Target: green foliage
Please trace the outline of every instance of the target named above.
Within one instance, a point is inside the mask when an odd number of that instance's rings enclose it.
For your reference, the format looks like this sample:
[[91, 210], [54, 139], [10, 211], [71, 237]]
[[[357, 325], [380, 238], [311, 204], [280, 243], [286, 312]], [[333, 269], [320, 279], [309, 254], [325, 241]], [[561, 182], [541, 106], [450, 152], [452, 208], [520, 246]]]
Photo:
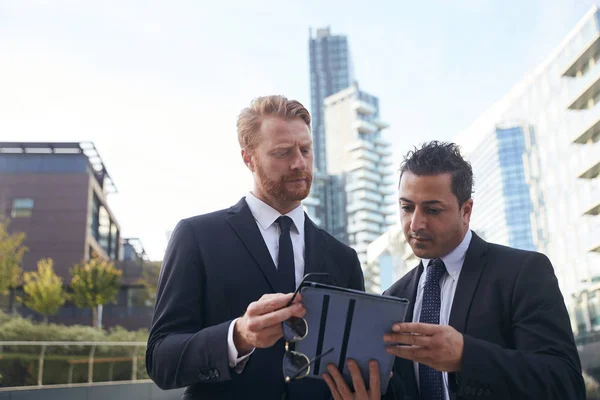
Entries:
[[119, 290], [122, 271], [115, 268], [113, 263], [102, 259], [98, 257], [94, 257], [83, 265], [76, 265], [71, 272], [72, 276], [71, 287], [73, 291], [72, 299], [76, 306], [82, 308], [91, 308], [93, 315], [93, 326], [98, 327], [98, 319], [96, 309], [97, 305], [102, 305], [110, 303], [116, 303], [116, 298]]
[[65, 303], [67, 297], [63, 287], [62, 279], [54, 273], [52, 258], [43, 259], [38, 262], [38, 272], [25, 272], [24, 279], [25, 305], [31, 309], [38, 312], [44, 316], [44, 322], [47, 322], [48, 315], [55, 315]]
[[0, 219], [0, 293], [5, 295], [9, 293], [10, 289], [13, 289], [19, 285], [22, 271], [21, 264], [23, 256], [27, 249], [22, 243], [25, 239], [25, 233], [16, 233], [10, 234], [8, 231], [8, 220]]
[[143, 286], [145, 296], [144, 300], [149, 304], [146, 305], [153, 305], [156, 299], [156, 295], [160, 271], [162, 262], [160, 261], [145, 261], [144, 264], [142, 275], [138, 282]]
[[[148, 330], [128, 331], [121, 327], [114, 327], [107, 331], [79, 325], [38, 324], [19, 316], [10, 316], [0, 311], [0, 341], [85, 341], [146, 342], [148, 337]], [[0, 361], [0, 372], [2, 385], [11, 386], [25, 386], [37, 384], [37, 371], [40, 346], [3, 346], [2, 351], [3, 357]], [[72, 345], [68, 346], [47, 346], [44, 364], [44, 384], [66, 384], [70, 360], [80, 360], [89, 358], [90, 347], [81, 345]], [[147, 379], [143, 358], [145, 350], [145, 346], [134, 348], [130, 347], [98, 346], [94, 356], [99, 359], [103, 357], [124, 357], [128, 360], [115, 362], [113, 368], [113, 380], [131, 380], [132, 363], [130, 358], [135, 355], [142, 358], [138, 360], [137, 379]], [[94, 382], [109, 381], [109, 363], [98, 363], [94, 368]], [[75, 365], [73, 371], [73, 383], [82, 383], [87, 382], [87, 363]]]

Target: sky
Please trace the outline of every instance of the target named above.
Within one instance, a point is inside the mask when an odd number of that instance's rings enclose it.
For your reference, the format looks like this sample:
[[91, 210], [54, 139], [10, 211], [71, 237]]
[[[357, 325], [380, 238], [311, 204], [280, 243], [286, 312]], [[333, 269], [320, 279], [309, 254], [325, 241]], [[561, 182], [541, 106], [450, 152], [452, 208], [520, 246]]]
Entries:
[[140, 238], [151, 260], [162, 259], [168, 233], [180, 219], [228, 207], [252, 189], [252, 177], [241, 160], [235, 125], [238, 112], [257, 96], [277, 93], [300, 101], [310, 109], [308, 43], [309, 29], [329, 26], [334, 34], [348, 35], [355, 73], [361, 89], [380, 97], [381, 118], [392, 125], [383, 135], [393, 143], [394, 159], [398, 166], [405, 151], [427, 140], [451, 140], [549, 55], [595, 2], [591, 0], [433, 0], [426, 2], [399, 0], [382, 1], [326, 0], [284, 1], [161, 1], [0, 0], [0, 141], [93, 141], [119, 192], [109, 195], [109, 205], [120, 224], [122, 236]]

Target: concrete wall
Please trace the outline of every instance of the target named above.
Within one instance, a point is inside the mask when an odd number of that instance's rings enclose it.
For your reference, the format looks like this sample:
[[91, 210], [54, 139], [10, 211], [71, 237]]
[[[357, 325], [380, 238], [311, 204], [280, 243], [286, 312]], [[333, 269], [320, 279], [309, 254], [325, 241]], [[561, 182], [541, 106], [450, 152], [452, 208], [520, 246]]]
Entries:
[[180, 400], [185, 389], [179, 389], [164, 391], [159, 388], [151, 381], [145, 380], [140, 382], [93, 384], [61, 385], [30, 389], [9, 390], [9, 388], [0, 389], [0, 400], [37, 400], [41, 399], [48, 400], [135, 400]]

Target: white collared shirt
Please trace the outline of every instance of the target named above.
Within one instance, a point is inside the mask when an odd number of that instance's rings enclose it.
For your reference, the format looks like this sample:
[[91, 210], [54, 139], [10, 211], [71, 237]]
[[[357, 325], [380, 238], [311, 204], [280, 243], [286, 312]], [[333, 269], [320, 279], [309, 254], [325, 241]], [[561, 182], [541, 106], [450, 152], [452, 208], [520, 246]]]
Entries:
[[[280, 230], [279, 224], [275, 222], [282, 214], [258, 198], [250, 192], [245, 199], [257, 225], [276, 267], [278, 266], [279, 243]], [[304, 231], [305, 214], [301, 204], [285, 215], [290, 217], [293, 221], [293, 225], [290, 230], [290, 235], [292, 243], [294, 256], [295, 276], [296, 287], [303, 278], [305, 266], [304, 253], [305, 248]], [[254, 350], [248, 354], [238, 358], [238, 353], [233, 340], [233, 330], [236, 318], [230, 325], [228, 331], [228, 352], [229, 366], [235, 369], [236, 372], [241, 373], [248, 357], [252, 354]]]
[[[448, 325], [454, 297], [458, 281], [466, 255], [469, 246], [472, 238], [472, 233], [469, 229], [460, 244], [452, 251], [441, 258], [445, 265], [447, 272], [440, 279], [441, 296], [440, 325]], [[427, 273], [427, 269], [431, 260], [429, 259], [421, 259], [424, 269], [419, 281], [413, 312], [413, 322], [419, 322], [422, 305], [424, 289]], [[449, 400], [448, 374], [443, 371], [444, 393], [444, 399]], [[419, 363], [413, 362], [417, 386], [420, 387], [419, 382]]]
[[[282, 214], [250, 193], [246, 196], [246, 201], [262, 235], [262, 236], [276, 267], [278, 266], [279, 243], [280, 229], [278, 223], [275, 222]], [[304, 252], [305, 248], [304, 231], [305, 214], [301, 204], [285, 215], [290, 217], [293, 222], [290, 232], [294, 255], [295, 277], [296, 285], [298, 285], [304, 276]]]

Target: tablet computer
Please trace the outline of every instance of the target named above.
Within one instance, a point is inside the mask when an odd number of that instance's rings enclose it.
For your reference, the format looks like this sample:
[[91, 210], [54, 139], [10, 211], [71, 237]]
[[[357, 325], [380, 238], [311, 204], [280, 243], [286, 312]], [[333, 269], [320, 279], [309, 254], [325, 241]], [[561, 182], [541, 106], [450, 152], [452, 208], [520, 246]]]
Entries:
[[317, 359], [311, 367], [307, 377], [322, 379], [321, 375], [327, 371], [327, 365], [331, 363], [337, 366], [347, 383], [352, 387], [351, 376], [346, 364], [346, 359], [354, 359], [358, 364], [367, 389], [369, 384], [369, 360], [377, 360], [380, 370], [381, 393], [386, 394], [394, 361], [394, 356], [386, 352], [386, 345], [383, 340], [384, 334], [391, 332], [393, 324], [404, 321], [409, 303], [407, 299], [388, 296], [371, 294], [351, 289], [347, 289], [320, 283], [311, 282], [301, 289], [302, 302], [306, 310], [307, 335], [303, 339], [295, 343], [295, 351], [305, 354], [310, 360]]

